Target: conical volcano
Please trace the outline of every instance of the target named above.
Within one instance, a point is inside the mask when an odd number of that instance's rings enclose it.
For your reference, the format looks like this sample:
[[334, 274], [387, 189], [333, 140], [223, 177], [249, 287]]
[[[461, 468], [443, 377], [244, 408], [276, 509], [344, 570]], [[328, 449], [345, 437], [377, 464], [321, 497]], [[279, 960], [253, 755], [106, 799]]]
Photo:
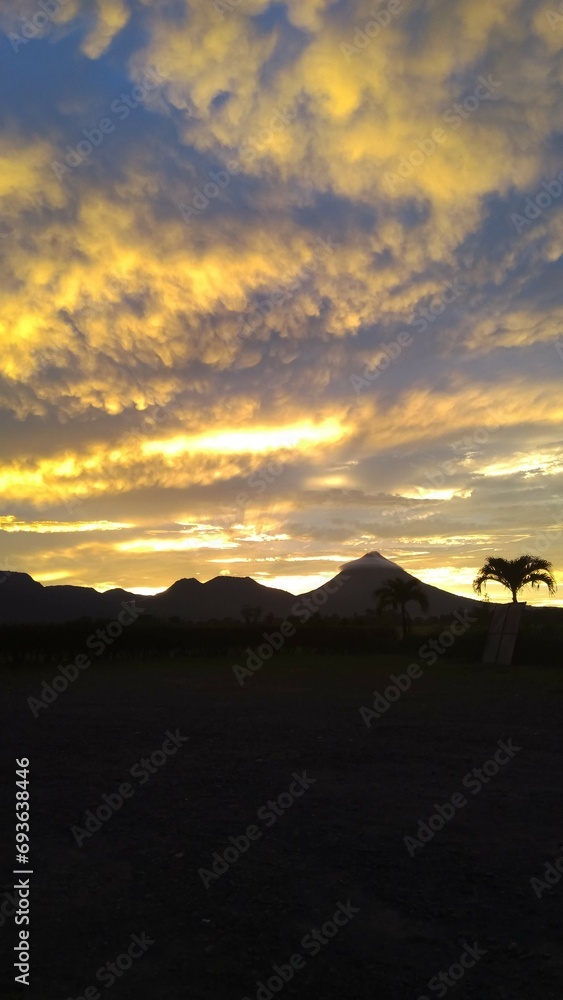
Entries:
[[[454, 595], [422, 582], [398, 565], [374, 550], [357, 559], [343, 565], [340, 573], [331, 581], [306, 595], [316, 603], [320, 602], [324, 593], [328, 592], [329, 596], [325, 603], [319, 606], [319, 612], [322, 616], [335, 614], [344, 617], [348, 617], [375, 609], [376, 601], [374, 592], [392, 578], [410, 579], [417, 580], [428, 599], [428, 616], [438, 616], [450, 613], [460, 609], [481, 607], [479, 601]], [[418, 604], [412, 603], [408, 608], [409, 612], [415, 616], [424, 616]], [[316, 602], [315, 595], [319, 595]]]

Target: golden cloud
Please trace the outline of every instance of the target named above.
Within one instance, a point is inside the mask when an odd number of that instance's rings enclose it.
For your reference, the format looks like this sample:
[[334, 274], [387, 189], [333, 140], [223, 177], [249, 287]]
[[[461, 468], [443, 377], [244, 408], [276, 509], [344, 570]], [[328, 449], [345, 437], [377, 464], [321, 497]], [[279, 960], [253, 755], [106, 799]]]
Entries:
[[[267, 0], [245, 0], [223, 17], [212, 3], [185, 3], [147, 2], [72, 0], [39, 34], [53, 46], [80, 14], [87, 28], [78, 43], [92, 64], [119, 59], [116, 40], [136, 39], [130, 28], [142, 7], [142, 48], [132, 51], [127, 68], [132, 85], [157, 66], [163, 83], [147, 96], [141, 119], [124, 123], [102, 152], [58, 179], [52, 165], [64, 156], [64, 116], [73, 121], [83, 102], [86, 128], [95, 94], [58, 101], [53, 121], [5, 129], [0, 164], [2, 282], [0, 404], [18, 432], [31, 417], [54, 428], [49, 440], [30, 441], [0, 461], [0, 490], [7, 501], [37, 506], [115, 497], [154, 488], [183, 489], [248, 475], [266, 459], [285, 453], [319, 487], [349, 486], [349, 474], [336, 476], [322, 467], [350, 449], [355, 461], [411, 444], [429, 448], [449, 431], [488, 426], [492, 414], [507, 431], [531, 420], [548, 440], [561, 417], [558, 371], [540, 377], [528, 366], [520, 378], [502, 370], [493, 392], [487, 380], [460, 376], [459, 362], [503, 349], [516, 352], [553, 345], [561, 335], [561, 309], [548, 298], [525, 298], [526, 282], [559, 259], [563, 224], [555, 207], [520, 234], [508, 234], [489, 255], [483, 227], [491, 199], [526, 198], [557, 167], [546, 152], [561, 123], [562, 34], [541, 9], [519, 0], [437, 0], [433, 4], [407, 5], [372, 37], [361, 33], [372, 18], [370, 0], [288, 0], [283, 11], [266, 20]], [[362, 366], [380, 356], [382, 341], [461, 274], [472, 307], [453, 309], [436, 335], [430, 327], [417, 340], [436, 362], [436, 384], [408, 361], [358, 400], [349, 385], [350, 359]], [[25, 521], [19, 513], [5, 517], [1, 526], [10, 535], [121, 530], [129, 523], [92, 516], [80, 521]], [[538, 460], [555, 475], [557, 464], [549, 440], [522, 446], [522, 462]], [[520, 459], [496, 453], [480, 471], [486, 479], [517, 472]], [[154, 405], [166, 410], [166, 425], [137, 436], [127, 421], [141, 419]], [[266, 529], [257, 522], [245, 538], [281, 544], [287, 531], [277, 520]], [[14, 5], [0, 0], [0, 23], [14, 25]], [[150, 551], [140, 537], [123, 543], [139, 556]], [[212, 170], [228, 180], [208, 199]], [[320, 233], [331, 242], [330, 253], [318, 256]], [[208, 204], [190, 213], [197, 191]], [[296, 504], [278, 496], [276, 513]], [[13, 58], [32, 56], [32, 42]], [[188, 551], [194, 538], [187, 533], [181, 542]]]
[[0, 530], [7, 532], [47, 534], [117, 531], [133, 528], [134, 524], [105, 521], [89, 522], [78, 521], [74, 522], [54, 521], [23, 521], [10, 514], [6, 516], [0, 516]]

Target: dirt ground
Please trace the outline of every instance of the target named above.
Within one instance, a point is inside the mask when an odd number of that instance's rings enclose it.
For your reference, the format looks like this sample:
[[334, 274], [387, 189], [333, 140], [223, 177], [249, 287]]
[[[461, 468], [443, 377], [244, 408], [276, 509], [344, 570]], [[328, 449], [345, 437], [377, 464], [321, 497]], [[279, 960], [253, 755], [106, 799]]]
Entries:
[[[529, 880], [544, 876], [546, 863], [563, 856], [561, 720], [563, 677], [556, 667], [504, 669], [442, 663], [430, 668], [368, 729], [358, 711], [409, 664], [400, 658], [302, 659], [279, 655], [239, 687], [227, 662], [123, 666], [97, 665], [86, 671], [35, 719], [26, 703], [53, 671], [3, 672], [0, 678], [10, 725], [2, 732], [3, 827], [14, 828], [15, 757], [30, 758], [31, 828], [31, 987], [15, 990], [9, 959], [2, 959], [3, 996], [64, 1000], [68, 998], [235, 1000], [270, 996], [400, 1000], [439, 996], [520, 1000], [560, 998], [563, 973], [561, 930], [563, 879], [537, 896]], [[467, 801], [412, 857], [403, 840], [460, 791]], [[79, 846], [72, 832], [126, 782], [134, 792]], [[462, 782], [465, 775], [494, 757], [500, 740], [521, 748], [476, 792]], [[213, 863], [250, 825], [261, 833], [219, 877], [203, 879]], [[463, 954], [466, 943], [483, 954], [458, 982], [446, 972]], [[2, 899], [10, 892], [15, 845], [11, 834], [3, 844]], [[146, 947], [126, 970], [108, 971], [107, 964], [126, 954], [136, 934]], [[16, 929], [11, 915], [0, 925], [0, 936], [13, 948]], [[274, 815], [266, 804], [294, 786]], [[331, 920], [340, 903], [348, 914], [339, 927]], [[137, 764], [157, 752], [152, 775]], [[187, 740], [162, 746], [177, 729]], [[261, 988], [275, 973], [276, 964], [287, 976]], [[307, 935], [328, 924], [318, 943]], [[305, 772], [306, 789], [293, 783]]]

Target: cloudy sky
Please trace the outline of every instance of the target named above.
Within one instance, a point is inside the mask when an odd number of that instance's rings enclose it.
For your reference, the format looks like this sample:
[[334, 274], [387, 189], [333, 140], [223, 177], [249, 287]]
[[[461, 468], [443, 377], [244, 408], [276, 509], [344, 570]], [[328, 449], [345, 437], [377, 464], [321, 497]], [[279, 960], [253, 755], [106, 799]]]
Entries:
[[0, 566], [29, 573], [42, 582], [161, 589], [181, 577], [232, 574], [301, 592], [336, 574], [341, 563], [375, 549], [431, 583], [464, 594], [487, 554], [549, 556], [563, 584], [563, 258], [563, 3], [539, 0], [393, 0], [386, 6], [355, 0], [197, 0], [0, 0], [0, 241], [2, 294], [0, 316]]

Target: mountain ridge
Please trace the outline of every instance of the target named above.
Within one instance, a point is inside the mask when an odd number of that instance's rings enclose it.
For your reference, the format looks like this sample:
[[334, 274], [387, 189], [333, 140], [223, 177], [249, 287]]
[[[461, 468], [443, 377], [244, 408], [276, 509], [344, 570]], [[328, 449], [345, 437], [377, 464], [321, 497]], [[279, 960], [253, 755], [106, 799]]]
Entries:
[[[122, 610], [124, 602], [135, 601], [149, 614], [165, 619], [175, 617], [188, 621], [201, 621], [231, 618], [243, 620], [242, 608], [260, 608], [263, 616], [286, 617], [297, 602], [305, 600], [316, 607], [322, 616], [335, 614], [345, 618], [374, 608], [373, 591], [391, 576], [419, 580], [410, 573], [374, 550], [354, 560], [344, 563], [334, 578], [321, 586], [298, 595], [260, 583], [251, 577], [217, 576], [204, 583], [194, 577], [179, 579], [163, 592], [148, 597], [118, 587], [102, 593], [93, 588], [68, 585], [44, 586], [26, 573], [7, 571], [0, 589], [0, 624], [21, 623], [65, 623], [81, 618], [107, 618], [117, 616]], [[464, 608], [478, 608], [481, 602], [450, 593], [418, 580], [429, 601], [429, 615], [436, 616]], [[418, 605], [413, 604], [410, 610], [416, 615], [424, 617]]]

